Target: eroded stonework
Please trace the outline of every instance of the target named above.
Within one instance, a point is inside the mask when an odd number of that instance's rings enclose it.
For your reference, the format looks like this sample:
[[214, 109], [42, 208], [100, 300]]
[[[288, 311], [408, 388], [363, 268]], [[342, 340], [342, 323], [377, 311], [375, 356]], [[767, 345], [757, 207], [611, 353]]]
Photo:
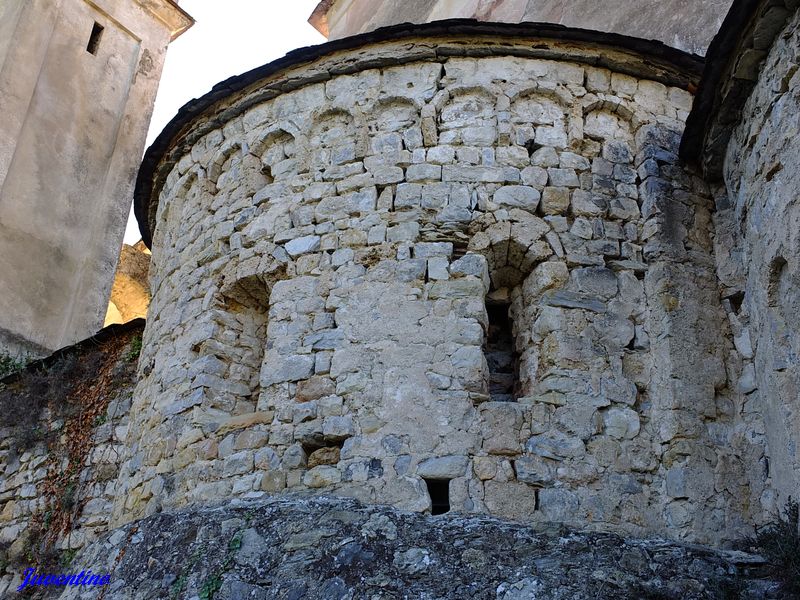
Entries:
[[797, 92], [800, 81], [797, 66], [800, 60], [800, 12], [795, 11], [793, 18], [789, 18], [770, 50], [751, 96], [745, 105], [740, 123], [734, 129], [724, 160], [724, 186], [720, 186], [716, 216], [718, 273], [727, 299], [726, 306], [743, 364], [739, 388], [747, 397], [746, 411], [763, 414], [763, 424], [756, 434], [766, 433], [771, 461], [764, 467], [771, 472], [776, 495], [775, 504], [781, 506], [800, 489], [800, 461], [797, 454], [800, 441], [800, 327], [798, 323], [800, 300], [798, 296], [800, 249], [800, 186], [795, 167], [800, 161], [800, 99]]
[[[152, 300], [131, 419], [132, 444], [122, 469], [113, 521], [119, 523], [189, 503], [294, 490], [318, 490], [417, 511], [432, 510], [427, 481], [447, 481], [449, 509], [530, 521], [561, 522], [640, 535], [658, 535], [717, 543], [739, 537], [764, 518], [764, 442], [758, 415], [744, 410], [737, 349], [719, 299], [711, 235], [712, 200], [704, 181], [680, 165], [675, 154], [693, 96], [676, 85], [686, 77], [667, 64], [652, 65], [618, 49], [551, 42], [545, 58], [530, 55], [530, 45], [509, 41], [501, 47], [474, 37], [453, 40], [421, 39], [340, 52], [274, 77], [270, 85], [290, 90], [277, 95], [256, 84], [195, 124], [159, 184], [151, 273]], [[518, 374], [511, 403], [491, 401], [486, 353], [489, 307], [500, 305], [509, 313]]]

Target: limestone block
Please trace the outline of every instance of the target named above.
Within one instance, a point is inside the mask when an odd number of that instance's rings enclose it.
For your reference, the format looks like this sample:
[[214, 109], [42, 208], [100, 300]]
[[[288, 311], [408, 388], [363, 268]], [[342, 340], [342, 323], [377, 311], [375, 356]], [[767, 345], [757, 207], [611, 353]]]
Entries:
[[340, 441], [345, 439], [354, 435], [355, 431], [353, 420], [351, 416], [327, 416], [323, 421], [322, 430], [325, 439], [331, 441]]
[[430, 164], [417, 164], [407, 167], [406, 180], [410, 182], [435, 181], [440, 180], [441, 178], [442, 167], [440, 165]]
[[579, 458], [585, 455], [585, 446], [583, 442], [579, 437], [571, 436], [565, 434], [557, 431], [552, 431], [547, 433], [533, 436], [526, 442], [525, 451], [538, 456], [555, 460], [562, 460], [568, 458]]
[[524, 414], [522, 405], [511, 402], [487, 402], [480, 405], [480, 423], [483, 440], [483, 450], [491, 455], [506, 455], [513, 456], [521, 453], [520, 431], [522, 427]]
[[436, 147], [428, 148], [426, 157], [428, 162], [435, 165], [441, 165], [452, 164], [455, 160], [455, 149], [451, 146], [434, 146]]
[[297, 381], [309, 378], [314, 373], [314, 357], [311, 355], [297, 355], [283, 356], [279, 355], [274, 351], [267, 351], [265, 358], [265, 365], [268, 365], [261, 372], [261, 385], [265, 387], [277, 383], [289, 381]]
[[573, 194], [571, 203], [572, 211], [575, 215], [591, 217], [602, 216], [605, 211], [604, 202], [588, 193], [582, 190], [576, 190]]
[[640, 419], [638, 413], [632, 409], [624, 408], [612, 408], [605, 415], [605, 429], [607, 434], [616, 439], [631, 439], [637, 436], [640, 430]]
[[547, 215], [553, 215], [564, 214], [569, 209], [570, 203], [570, 190], [565, 187], [545, 187], [542, 196], [542, 210]]
[[223, 462], [223, 475], [227, 477], [235, 475], [240, 475], [251, 472], [253, 470], [254, 462], [253, 452], [245, 450], [231, 455], [225, 458]]
[[307, 402], [331, 395], [335, 393], [335, 384], [329, 377], [314, 376], [298, 382], [295, 397], [298, 402]]
[[505, 172], [502, 168], [498, 167], [466, 166], [456, 165], [447, 165], [443, 167], [442, 177], [443, 181], [470, 182], [495, 183], [504, 183], [506, 179]]
[[424, 459], [417, 467], [417, 475], [424, 478], [435, 479], [451, 479], [464, 476], [469, 464], [469, 458], [465, 456], [446, 456], [444, 457]]
[[307, 455], [303, 448], [300, 444], [293, 444], [286, 449], [280, 463], [280, 467], [285, 470], [304, 468], [307, 463]]
[[308, 466], [310, 469], [321, 465], [336, 465], [340, 459], [340, 449], [337, 447], [327, 447], [325, 448], [321, 448], [313, 452], [308, 458]]
[[539, 192], [532, 187], [526, 186], [505, 186], [498, 189], [493, 196], [493, 201], [502, 206], [519, 207], [534, 213], [541, 197]]
[[434, 257], [427, 260], [427, 268], [428, 278], [431, 280], [445, 280], [450, 278], [448, 270], [449, 264], [449, 260], [444, 257]]
[[549, 185], [556, 187], [578, 187], [580, 182], [574, 169], [554, 168], [548, 168], [548, 173]]
[[520, 518], [524, 515], [531, 515], [536, 513], [537, 504], [535, 488], [524, 483], [510, 482], [486, 481], [484, 485], [484, 503], [491, 514], [511, 518]]
[[267, 443], [269, 436], [269, 432], [250, 429], [241, 432], [236, 437], [234, 444], [234, 450], [240, 450], [260, 447]]
[[552, 464], [545, 458], [538, 456], [524, 456], [514, 461], [514, 469], [516, 473], [518, 481], [529, 484], [539, 486], [551, 486], [555, 481], [555, 471]]
[[479, 278], [483, 283], [487, 290], [490, 284], [488, 264], [485, 257], [479, 254], [466, 254], [466, 255], [451, 263], [449, 268], [451, 275], [458, 276], [471, 276]]
[[311, 488], [318, 488], [325, 487], [339, 483], [342, 479], [342, 473], [337, 468], [329, 466], [321, 465], [307, 471], [303, 477], [303, 484]]

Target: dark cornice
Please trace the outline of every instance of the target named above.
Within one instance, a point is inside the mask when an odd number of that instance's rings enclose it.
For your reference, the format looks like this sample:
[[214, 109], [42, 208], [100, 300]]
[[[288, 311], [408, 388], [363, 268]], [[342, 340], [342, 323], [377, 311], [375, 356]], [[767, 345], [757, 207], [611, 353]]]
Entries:
[[710, 45], [706, 57], [706, 63], [700, 87], [687, 123], [680, 150], [681, 159], [700, 166], [710, 181], [721, 180], [725, 154], [733, 129], [740, 120], [743, 108], [756, 84], [770, 49], [792, 15], [800, 5], [799, 0], [735, 0], [719, 32]]
[[[689, 89], [697, 85], [703, 66], [703, 58], [670, 47], [660, 42], [640, 39], [617, 34], [578, 29], [552, 24], [530, 23], [489, 23], [466, 19], [453, 19], [418, 25], [406, 23], [378, 29], [374, 31], [292, 51], [282, 58], [217, 84], [209, 93], [184, 105], [147, 150], [138, 174], [134, 198], [134, 210], [145, 245], [151, 247], [150, 204], [157, 200], [158, 188], [174, 163], [175, 157], [188, 150], [199, 134], [192, 139], [186, 139], [199, 117], [216, 117], [209, 122], [215, 127], [237, 115], [223, 109], [218, 115], [214, 113], [215, 105], [224, 103], [235, 95], [285, 70], [303, 65], [338, 52], [355, 49], [368, 45], [414, 38], [428, 39], [469, 38], [478, 44], [482, 40], [496, 43], [503, 40], [564, 42], [591, 47], [616, 49], [638, 57], [640, 66], [650, 67], [662, 75], [654, 77], [668, 84]], [[275, 90], [273, 97], [283, 92], [326, 79], [318, 73], [308, 82], [282, 81], [272, 86]], [[367, 62], [353, 67], [352, 72], [378, 66]], [[498, 46], [492, 54], [513, 54], [513, 50]], [[445, 59], [456, 54], [443, 52], [438, 56], [434, 48], [434, 59]], [[334, 74], [328, 74], [328, 78], [351, 71], [340, 69]], [[459, 55], [468, 55], [468, 49], [459, 49]], [[538, 45], [533, 43], [531, 54], [538, 50]], [[548, 48], [541, 50], [541, 56], [547, 56]], [[600, 59], [597, 66], [608, 66]], [[415, 61], [424, 60], [416, 56]], [[487, 55], [484, 48], [481, 55]]]

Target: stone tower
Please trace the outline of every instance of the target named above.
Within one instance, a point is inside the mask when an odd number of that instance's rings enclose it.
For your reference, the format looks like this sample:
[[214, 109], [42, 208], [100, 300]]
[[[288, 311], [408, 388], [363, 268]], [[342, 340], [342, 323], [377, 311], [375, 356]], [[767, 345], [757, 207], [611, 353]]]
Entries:
[[143, 147], [168, 43], [192, 25], [192, 19], [171, 0], [7, 0], [0, 7], [0, 183], [0, 350], [12, 354], [45, 354], [96, 332], [102, 325], [130, 203], [133, 182]]

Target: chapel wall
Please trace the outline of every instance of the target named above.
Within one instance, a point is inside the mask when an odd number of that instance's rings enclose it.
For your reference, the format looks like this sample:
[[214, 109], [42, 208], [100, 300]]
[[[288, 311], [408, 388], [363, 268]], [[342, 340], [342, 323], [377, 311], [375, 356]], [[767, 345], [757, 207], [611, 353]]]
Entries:
[[746, 396], [747, 412], [755, 416], [758, 427], [743, 433], [748, 436], [765, 435], [769, 451], [769, 462], [763, 465], [771, 480], [770, 505], [775, 514], [790, 497], [796, 497], [800, 479], [800, 403], [798, 396], [800, 369], [797, 358], [800, 351], [800, 330], [798, 324], [800, 272], [800, 186], [795, 169], [800, 162], [800, 146], [797, 116], [800, 112], [798, 63], [800, 56], [800, 13], [795, 12], [770, 48], [763, 50], [765, 62], [728, 145], [724, 166], [724, 188], [719, 189], [716, 250], [719, 276], [729, 299], [726, 307], [743, 363], [738, 387]]
[[[589, 64], [593, 49], [580, 49], [583, 58], [535, 58], [462, 51], [476, 42], [461, 42], [462, 56], [434, 59], [423, 43], [379, 47], [394, 62], [337, 75], [264, 100], [257, 85], [244, 94], [241, 114], [209, 127], [178, 160], [161, 186], [153, 239], [152, 294], [128, 443], [113, 520], [116, 524], [183, 504], [294, 491], [332, 493], [416, 511], [432, 509], [425, 480], [447, 480], [451, 510], [720, 543], [759, 521], [764, 479], [757, 466], [764, 453], [760, 438], [738, 438], [742, 399], [730, 377], [736, 354], [719, 299], [712, 252], [711, 197], [702, 180], [679, 164], [676, 151], [693, 96], [681, 88]], [[486, 356], [487, 300], [508, 303], [519, 373], [515, 402], [492, 402]], [[347, 65], [355, 52], [327, 60]]]

